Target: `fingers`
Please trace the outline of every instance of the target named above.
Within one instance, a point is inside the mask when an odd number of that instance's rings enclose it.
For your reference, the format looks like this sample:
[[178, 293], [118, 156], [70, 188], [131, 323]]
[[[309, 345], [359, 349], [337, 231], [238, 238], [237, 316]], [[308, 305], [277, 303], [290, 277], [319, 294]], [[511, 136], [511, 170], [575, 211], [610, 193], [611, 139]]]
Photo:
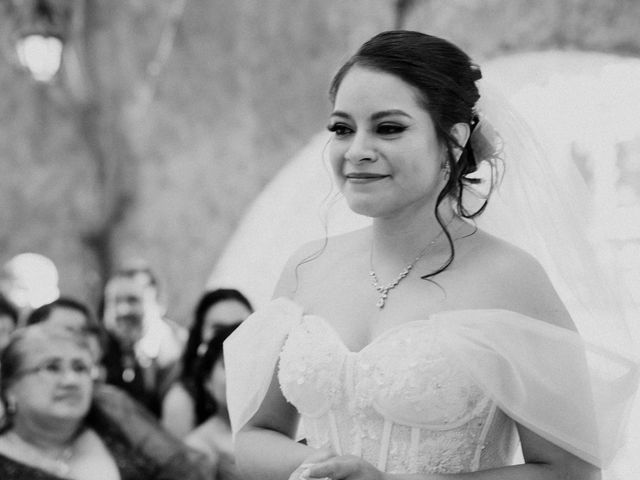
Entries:
[[306, 478], [315, 480], [319, 479], [340, 480], [380, 480], [385, 478], [383, 473], [371, 464], [358, 457], [351, 455], [344, 455], [340, 456], [335, 456], [323, 462], [316, 463], [310, 466], [305, 470]]
[[296, 480], [332, 480], [328, 477], [324, 477], [320, 478], [313, 476], [310, 475], [310, 468], [313, 464], [303, 464], [300, 468], [304, 468], [298, 476]]
[[331, 458], [337, 455], [330, 445], [326, 445], [316, 450], [316, 451], [311, 454], [304, 460], [304, 464], [313, 464], [322, 462]]
[[311, 480], [309, 476], [309, 466], [312, 464], [302, 464], [290, 475], [289, 480]]
[[314, 479], [327, 478], [335, 480], [345, 478], [352, 474], [357, 468], [357, 459], [347, 456], [342, 456], [340, 457], [334, 457], [323, 462], [319, 462], [309, 466], [308, 469], [308, 479]]
[[316, 464], [328, 460], [336, 455], [335, 452], [329, 444], [327, 444], [316, 450], [306, 458], [302, 464], [294, 471], [290, 477], [290, 480], [305, 480], [310, 478], [309, 475], [310, 468]]

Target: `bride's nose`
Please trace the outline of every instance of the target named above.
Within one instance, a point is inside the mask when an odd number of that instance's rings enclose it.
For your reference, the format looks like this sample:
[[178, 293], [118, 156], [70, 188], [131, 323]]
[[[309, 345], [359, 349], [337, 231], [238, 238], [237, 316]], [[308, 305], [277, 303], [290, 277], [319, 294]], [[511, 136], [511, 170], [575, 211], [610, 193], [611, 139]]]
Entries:
[[364, 161], [368, 161], [372, 162], [377, 160], [377, 155], [371, 137], [364, 133], [359, 133], [359, 132], [354, 135], [350, 144], [345, 154], [345, 159], [352, 163], [359, 163]]

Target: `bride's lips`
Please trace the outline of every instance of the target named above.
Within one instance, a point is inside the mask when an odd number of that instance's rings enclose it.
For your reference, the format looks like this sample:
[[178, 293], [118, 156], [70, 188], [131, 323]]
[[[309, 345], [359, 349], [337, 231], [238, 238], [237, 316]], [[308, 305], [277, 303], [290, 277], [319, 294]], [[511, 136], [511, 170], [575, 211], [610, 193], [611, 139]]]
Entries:
[[389, 177], [389, 175], [378, 174], [372, 173], [346, 173], [345, 176], [346, 180], [355, 183], [368, 183], [378, 181]]

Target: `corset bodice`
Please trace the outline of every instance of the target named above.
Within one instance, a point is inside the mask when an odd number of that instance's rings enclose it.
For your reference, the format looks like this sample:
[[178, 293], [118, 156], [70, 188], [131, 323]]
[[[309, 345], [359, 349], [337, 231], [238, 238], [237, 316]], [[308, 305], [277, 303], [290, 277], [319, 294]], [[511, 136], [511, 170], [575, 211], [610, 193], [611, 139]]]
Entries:
[[337, 453], [360, 456], [381, 470], [392, 473], [451, 473], [483, 470], [513, 463], [516, 446], [516, 422], [552, 443], [590, 463], [601, 466], [610, 462], [618, 449], [638, 381], [638, 363], [624, 355], [584, 342], [578, 333], [517, 312], [497, 309], [456, 310], [433, 313], [424, 319], [402, 323], [377, 337], [359, 352], [350, 351], [329, 322], [288, 299], [280, 297], [253, 314], [224, 342], [229, 412], [234, 435], [242, 430], [261, 408], [277, 366], [280, 386], [286, 400], [297, 408], [303, 420], [303, 433], [311, 447], [331, 445]]
[[429, 320], [409, 322], [387, 331], [357, 353], [349, 351], [331, 325], [321, 317], [307, 316], [291, 330], [280, 355], [279, 381], [284, 395], [298, 410], [302, 416], [304, 433], [309, 444], [318, 447], [329, 443], [340, 453], [360, 456], [386, 472], [429, 472], [450, 473], [474, 471], [508, 464], [513, 458], [515, 431], [513, 423], [480, 388], [448, 352], [439, 338], [438, 324]]

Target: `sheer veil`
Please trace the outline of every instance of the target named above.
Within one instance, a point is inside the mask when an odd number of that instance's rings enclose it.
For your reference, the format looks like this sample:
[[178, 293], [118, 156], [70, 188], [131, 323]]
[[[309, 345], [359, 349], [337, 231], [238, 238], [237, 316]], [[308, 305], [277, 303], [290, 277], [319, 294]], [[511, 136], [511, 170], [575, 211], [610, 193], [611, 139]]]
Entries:
[[[637, 366], [639, 346], [638, 325], [640, 308], [635, 305], [619, 272], [599, 260], [587, 220], [587, 211], [591, 198], [588, 188], [574, 163], [555, 159], [525, 121], [495, 87], [482, 79], [480, 83], [481, 97], [478, 106], [480, 121], [470, 140], [479, 160], [494, 164], [501, 170], [502, 179], [492, 193], [487, 208], [476, 220], [479, 227], [526, 250], [540, 261], [569, 311], [582, 337], [590, 345], [623, 355]], [[637, 399], [630, 398], [626, 408], [626, 438], [619, 441], [628, 443], [604, 472], [603, 479], [621, 480], [637, 468], [636, 450], [640, 444], [640, 410]], [[589, 357], [590, 370], [607, 372], [609, 366], [594, 357]], [[637, 389], [637, 370], [629, 388]], [[597, 412], [597, 417], [606, 416], [607, 412]]]
[[481, 98], [478, 105], [480, 121], [470, 140], [482, 166], [482, 160], [497, 163], [497, 168], [502, 170], [499, 185], [492, 193], [487, 208], [476, 220], [479, 227], [520, 247], [532, 254], [542, 263], [574, 319], [582, 336], [588, 341], [605, 347], [626, 350], [630, 356], [639, 346], [634, 318], [638, 318], [623, 282], [612, 269], [606, 267], [598, 259], [595, 246], [590, 238], [586, 212], [591, 199], [588, 189], [575, 165], [553, 158], [526, 122], [497, 90], [485, 80], [480, 80]]

